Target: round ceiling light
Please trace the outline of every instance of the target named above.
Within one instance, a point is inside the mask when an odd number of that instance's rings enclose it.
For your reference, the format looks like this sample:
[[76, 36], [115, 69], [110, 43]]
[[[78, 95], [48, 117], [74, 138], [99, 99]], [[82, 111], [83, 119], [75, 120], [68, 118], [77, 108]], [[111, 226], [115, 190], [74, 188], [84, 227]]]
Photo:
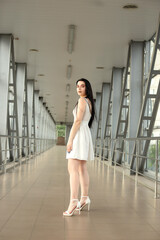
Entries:
[[103, 67], [96, 67], [96, 69], [101, 69], [101, 70], [105, 68]]
[[137, 5], [131, 4], [126, 4], [128, 5], [124, 5], [123, 8], [126, 9], [137, 9], [139, 7]]
[[39, 52], [39, 50], [35, 49], [30, 49], [29, 51], [35, 52]]
[[46, 76], [43, 74], [38, 74], [38, 76]]

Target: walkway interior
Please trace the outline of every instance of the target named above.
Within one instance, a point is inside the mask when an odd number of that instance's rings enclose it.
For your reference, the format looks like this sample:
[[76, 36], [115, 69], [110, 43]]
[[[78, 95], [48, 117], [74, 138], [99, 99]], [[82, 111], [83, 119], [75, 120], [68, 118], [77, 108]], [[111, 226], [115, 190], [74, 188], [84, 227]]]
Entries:
[[0, 240], [58, 240], [99, 240], [103, 239], [114, 240], [143, 240], [160, 240], [160, 200], [155, 200], [153, 196], [153, 192], [139, 184], [136, 188], [134, 181], [127, 177], [123, 178], [121, 173], [115, 171], [111, 168], [98, 161], [88, 162], [88, 168], [90, 176], [90, 188], [91, 208], [89, 212], [85, 209], [80, 216], [76, 213], [73, 217], [63, 217], [62, 212], [68, 207], [69, 195], [69, 177], [67, 169], [67, 161], [65, 157], [66, 146], [54, 146], [54, 147], [36, 158], [29, 161], [25, 164], [10, 171], [4, 175], [0, 175]]

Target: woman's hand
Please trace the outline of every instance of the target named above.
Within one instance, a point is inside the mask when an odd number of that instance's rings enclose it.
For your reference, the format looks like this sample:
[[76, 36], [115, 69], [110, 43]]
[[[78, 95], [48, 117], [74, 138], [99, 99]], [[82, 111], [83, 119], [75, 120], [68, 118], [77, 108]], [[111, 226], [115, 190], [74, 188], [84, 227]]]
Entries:
[[67, 152], [70, 152], [72, 149], [73, 142], [68, 142], [67, 145]]

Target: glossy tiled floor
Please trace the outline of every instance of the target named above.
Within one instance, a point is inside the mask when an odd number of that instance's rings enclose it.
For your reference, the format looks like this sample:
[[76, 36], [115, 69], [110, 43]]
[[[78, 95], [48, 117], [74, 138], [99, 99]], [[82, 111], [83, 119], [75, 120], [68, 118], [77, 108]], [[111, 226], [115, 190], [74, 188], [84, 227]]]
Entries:
[[87, 209], [81, 212], [80, 217], [77, 213], [71, 217], [63, 217], [62, 212], [67, 209], [69, 198], [69, 176], [67, 170], [67, 161], [65, 158], [65, 146], [56, 146], [47, 152], [10, 172], [0, 176], [0, 240], [58, 240], [99, 240], [104, 239], [113, 240], [146, 240], [160, 240], [160, 200], [155, 200], [151, 191], [140, 185], [135, 187], [134, 181], [126, 177], [122, 178], [122, 174], [118, 172], [114, 172], [112, 168], [109, 168], [98, 161], [88, 163], [88, 167], [90, 178], [90, 187], [91, 209], [88, 213]]

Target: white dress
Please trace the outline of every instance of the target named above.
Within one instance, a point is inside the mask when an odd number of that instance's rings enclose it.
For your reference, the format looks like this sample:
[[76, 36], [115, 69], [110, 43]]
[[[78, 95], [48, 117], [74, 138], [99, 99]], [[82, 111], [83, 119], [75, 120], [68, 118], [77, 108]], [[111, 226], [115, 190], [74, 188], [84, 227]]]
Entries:
[[[89, 108], [89, 104], [86, 98], [85, 97], [86, 103], [86, 107], [84, 115], [79, 128], [73, 140], [72, 150], [69, 152], [68, 153], [66, 149], [66, 159], [73, 158], [71, 159], [88, 160], [94, 160], [94, 152], [92, 138], [90, 129], [88, 125], [89, 121], [91, 117], [90, 109]], [[76, 119], [76, 111], [77, 105], [73, 110], [74, 122]]]

